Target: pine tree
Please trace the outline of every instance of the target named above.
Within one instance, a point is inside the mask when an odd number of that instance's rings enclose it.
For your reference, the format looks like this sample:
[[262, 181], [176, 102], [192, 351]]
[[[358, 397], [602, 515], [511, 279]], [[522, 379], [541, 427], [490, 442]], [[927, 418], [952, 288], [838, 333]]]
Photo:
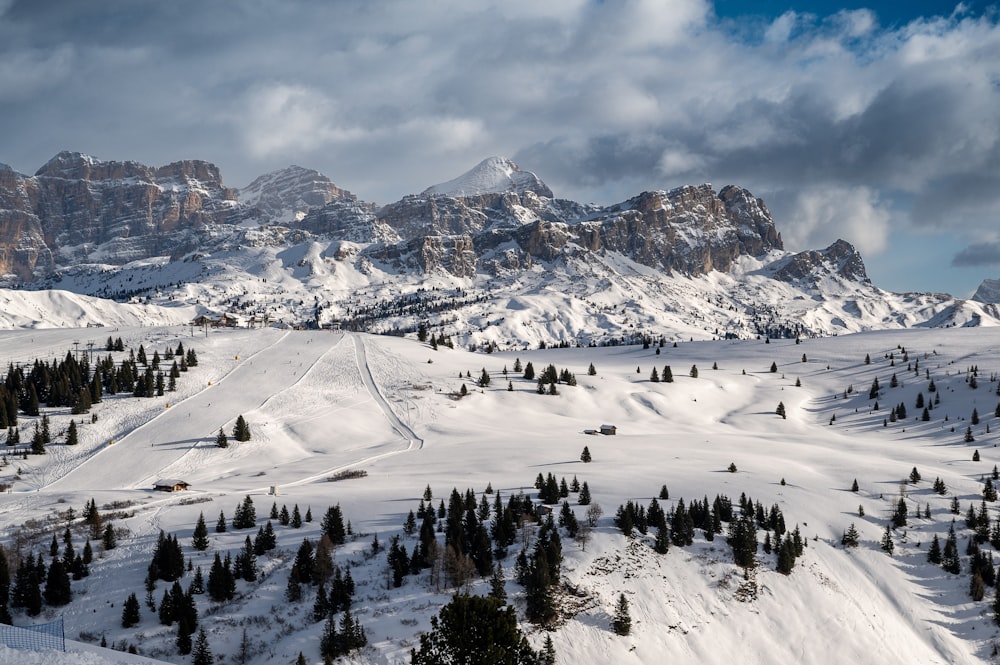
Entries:
[[672, 372], [670, 366], [665, 366], [662, 375], [662, 382], [668, 383], [672, 383], [674, 380]]
[[219, 517], [217, 521], [215, 531], [218, 533], [225, 533], [227, 530], [227, 521], [225, 517], [224, 512], [220, 510]]
[[140, 623], [140, 605], [135, 593], [131, 593], [125, 601], [123, 610], [121, 623], [123, 628], [130, 628]]
[[841, 543], [844, 547], [857, 547], [859, 543], [859, 534], [853, 522], [848, 529], [844, 532]]
[[629, 604], [625, 596], [622, 592], [617, 601], [614, 615], [611, 622], [612, 628], [616, 634], [623, 636], [629, 635], [631, 628], [631, 618], [629, 612]]
[[517, 618], [514, 608], [488, 596], [456, 594], [431, 620], [431, 629], [420, 636], [418, 647], [410, 652], [412, 665], [467, 664], [494, 663], [498, 665], [539, 663], [539, 655], [532, 649], [518, 626]]
[[67, 432], [66, 445], [78, 445], [78, 435], [77, 431], [76, 422], [71, 419]]
[[37, 423], [36, 422], [31, 442], [31, 454], [38, 455], [45, 454], [46, 452], [43, 437]]
[[220, 427], [218, 434], [215, 441], [216, 446], [222, 448], [228, 448], [228, 439], [223, 429]]
[[507, 597], [505, 586], [505, 579], [502, 564], [498, 561], [495, 565], [490, 581], [490, 591], [489, 596], [496, 599], [501, 603], [506, 603]]
[[585, 446], [581, 455], [580, 459], [585, 463], [589, 463], [593, 460], [590, 452], [589, 447]]
[[596, 368], [594, 366], [591, 362], [588, 368], [588, 374], [589, 376], [593, 376], [597, 374]]
[[192, 544], [196, 550], [203, 551], [207, 549], [209, 545], [208, 533], [206, 524], [204, 518], [203, 513], [200, 513], [198, 520], [194, 529]]
[[776, 362], [772, 362], [771, 366], [769, 371], [772, 373], [777, 373], [778, 369]]
[[176, 644], [178, 651], [181, 655], [187, 655], [191, 653], [192, 647], [191, 633], [193, 629], [185, 620], [178, 621], [178, 629], [176, 641]]
[[779, 402], [777, 407], [775, 413], [780, 416], [784, 419], [786, 419], [786, 411], [783, 402]]
[[938, 565], [942, 564], [942, 552], [939, 538], [937, 534], [934, 534], [931, 544], [928, 550], [927, 558], [928, 562]]
[[70, 578], [62, 559], [58, 558], [54, 558], [48, 569], [48, 574], [44, 591], [44, 598], [46, 603], [51, 606], [60, 606], [68, 604], [72, 599], [72, 594]]
[[106, 522], [102, 537], [102, 548], [106, 551], [114, 550], [116, 546], [116, 535], [113, 526], [111, 522]]
[[851, 490], [853, 492], [858, 492], [859, 490], [859, 486], [856, 478], [855, 478], [852, 483]]
[[894, 551], [894, 544], [892, 536], [891, 526], [887, 524], [880, 543], [881, 549], [891, 556]]
[[948, 572], [956, 575], [961, 572], [961, 564], [957, 546], [957, 542], [953, 526], [949, 528], [949, 532], [944, 546], [941, 564], [943, 569]]
[[689, 372], [689, 376], [692, 378], [698, 378], [699, 373], [696, 365], [692, 365], [692, 366]]
[[590, 505], [591, 501], [591, 495], [588, 484], [586, 481], [582, 485], [579, 493], [578, 500], [578, 505]]
[[249, 441], [251, 437], [250, 429], [243, 416], [244, 415], [239, 415], [234, 426], [233, 437], [236, 441], [242, 442]]

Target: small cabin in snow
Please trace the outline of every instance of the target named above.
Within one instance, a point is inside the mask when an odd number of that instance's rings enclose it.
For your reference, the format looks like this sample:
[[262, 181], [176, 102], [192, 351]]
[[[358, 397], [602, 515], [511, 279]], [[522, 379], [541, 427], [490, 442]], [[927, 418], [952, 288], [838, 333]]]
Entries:
[[616, 435], [617, 429], [615, 425], [602, 424], [600, 427], [600, 434], [605, 435]]
[[175, 479], [162, 479], [156, 481], [154, 484], [154, 490], [168, 492], [181, 491], [189, 489], [190, 485], [186, 481]]

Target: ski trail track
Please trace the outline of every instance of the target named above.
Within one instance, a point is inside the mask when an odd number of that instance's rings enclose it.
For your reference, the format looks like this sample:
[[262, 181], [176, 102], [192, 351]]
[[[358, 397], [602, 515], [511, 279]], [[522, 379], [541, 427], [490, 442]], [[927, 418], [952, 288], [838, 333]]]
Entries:
[[379, 389], [374, 379], [368, 364], [364, 343], [362, 337], [358, 335], [348, 333], [345, 335], [353, 341], [355, 349], [355, 356], [358, 372], [370, 396], [388, 421], [391, 427], [407, 444], [406, 448], [384, 452], [326, 469], [319, 473], [291, 482], [284, 483], [285, 488], [313, 483], [326, 478], [333, 473], [414, 450], [423, 448], [424, 440], [415, 433], [413, 429], [403, 422], [395, 413]]
[[[315, 339], [330, 340], [329, 333], [306, 335], [286, 333], [273, 343], [244, 358], [222, 378], [134, 429], [110, 446], [105, 446], [78, 467], [46, 487], [52, 490], [70, 488], [98, 490], [148, 488], [160, 470], [175, 464], [199, 444], [214, 444], [214, 435], [237, 415], [255, 409], [270, 396], [294, 385], [305, 374], [299, 367], [306, 366], [306, 371], [318, 362], [333, 345], [309, 342]], [[294, 358], [301, 362], [269, 363], [264, 371], [254, 365], [255, 358]], [[200, 434], [186, 439], [177, 439], [177, 432]], [[102, 472], [96, 475], [91, 468], [96, 464], [102, 465]], [[239, 388], [230, 389], [234, 382]]]

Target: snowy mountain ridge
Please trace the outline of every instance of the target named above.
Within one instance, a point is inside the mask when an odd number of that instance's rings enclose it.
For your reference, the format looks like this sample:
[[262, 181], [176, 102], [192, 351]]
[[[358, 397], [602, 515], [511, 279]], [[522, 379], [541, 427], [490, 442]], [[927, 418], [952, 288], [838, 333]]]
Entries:
[[496, 156], [485, 159], [472, 169], [459, 177], [443, 183], [429, 187], [421, 193], [425, 196], [442, 196], [458, 198], [511, 192], [519, 195], [529, 191], [543, 197], [553, 198], [552, 191], [532, 172], [522, 171], [518, 165], [504, 157]]
[[[933, 294], [889, 294], [870, 283], [860, 253], [843, 240], [821, 250], [787, 252], [765, 202], [733, 184], [717, 191], [709, 184], [646, 192], [609, 207], [557, 199], [538, 177], [502, 157], [489, 158], [458, 178], [381, 207], [362, 201], [318, 172], [295, 166], [260, 177], [240, 192], [224, 186], [217, 167], [192, 160], [154, 169], [132, 162], [108, 162], [64, 151], [28, 178], [6, 168], [0, 175], [0, 267], [7, 285], [29, 290], [56, 289], [123, 302], [190, 307], [195, 313], [228, 314], [292, 325], [337, 325], [378, 332], [415, 330], [421, 320], [477, 347], [515, 348], [526, 343], [599, 343], [640, 334], [668, 334], [678, 338], [749, 337], [760, 335], [828, 335], [889, 327], [996, 325], [997, 306]], [[508, 302], [522, 303], [523, 309], [502, 313]]]

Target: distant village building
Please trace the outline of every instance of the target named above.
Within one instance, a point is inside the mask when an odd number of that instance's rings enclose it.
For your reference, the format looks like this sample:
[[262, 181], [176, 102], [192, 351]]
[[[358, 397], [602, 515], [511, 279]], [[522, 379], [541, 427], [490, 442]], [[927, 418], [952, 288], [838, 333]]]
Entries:
[[617, 429], [615, 425], [602, 424], [599, 431], [603, 435], [616, 435]]
[[198, 327], [209, 327], [213, 328], [222, 327], [236, 327], [240, 324], [237, 317], [226, 314], [222, 314], [217, 318], [212, 318], [206, 315], [201, 315], [192, 320], [191, 325]]
[[189, 489], [190, 484], [185, 481], [176, 479], [162, 479], [156, 481], [154, 484], [154, 490], [168, 492], [181, 491]]

